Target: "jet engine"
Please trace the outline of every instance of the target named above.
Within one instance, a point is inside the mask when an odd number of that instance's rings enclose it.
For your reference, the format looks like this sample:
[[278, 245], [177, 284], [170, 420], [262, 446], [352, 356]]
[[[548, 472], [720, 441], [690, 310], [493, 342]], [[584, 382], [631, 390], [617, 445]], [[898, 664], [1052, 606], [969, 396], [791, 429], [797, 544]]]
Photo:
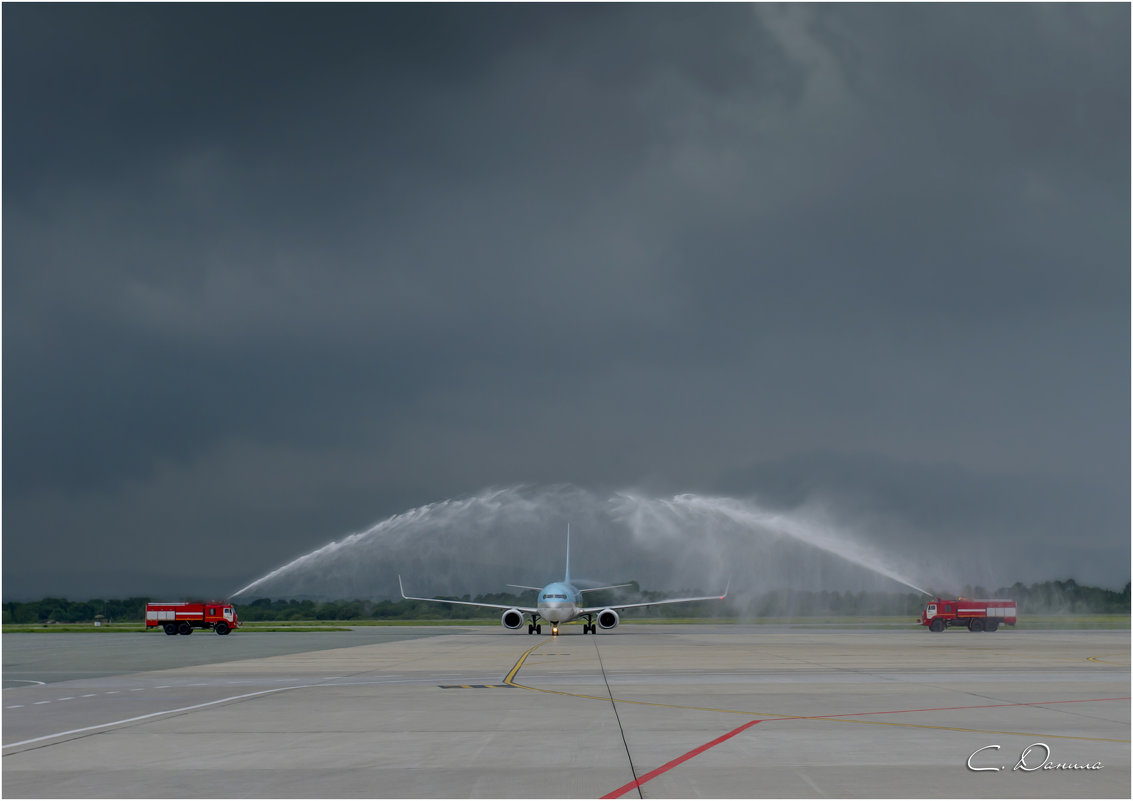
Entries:
[[608, 608], [600, 612], [597, 617], [598, 626], [605, 630], [613, 629], [618, 626], [620, 619], [616, 611]]
[[512, 608], [504, 612], [501, 618], [501, 623], [505, 628], [513, 630], [518, 629], [523, 625], [524, 621], [523, 615], [518, 609]]

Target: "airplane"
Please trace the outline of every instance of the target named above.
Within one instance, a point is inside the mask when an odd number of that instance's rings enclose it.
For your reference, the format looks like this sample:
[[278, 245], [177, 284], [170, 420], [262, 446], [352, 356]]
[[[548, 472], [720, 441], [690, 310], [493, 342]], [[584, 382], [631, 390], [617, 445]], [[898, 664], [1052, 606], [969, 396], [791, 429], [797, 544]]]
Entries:
[[519, 630], [524, 624], [524, 615], [531, 615], [527, 634], [541, 634], [540, 618], [550, 623], [552, 635], [558, 635], [560, 625], [584, 617], [583, 634], [597, 634], [597, 627], [607, 631], [616, 628], [620, 621], [618, 610], [659, 605], [724, 599], [727, 595], [727, 587], [722, 595], [667, 599], [647, 602], [588, 607], [583, 605], [583, 593], [632, 586], [625, 584], [579, 589], [572, 584], [570, 573], [570, 532], [568, 523], [567, 532], [566, 567], [563, 580], [550, 583], [543, 588], [509, 584], [505, 586], [538, 591], [536, 607], [524, 607], [434, 598], [415, 597], [406, 595], [400, 574], [399, 585], [403, 599], [500, 609], [505, 609], [500, 619], [503, 627], [510, 630]]

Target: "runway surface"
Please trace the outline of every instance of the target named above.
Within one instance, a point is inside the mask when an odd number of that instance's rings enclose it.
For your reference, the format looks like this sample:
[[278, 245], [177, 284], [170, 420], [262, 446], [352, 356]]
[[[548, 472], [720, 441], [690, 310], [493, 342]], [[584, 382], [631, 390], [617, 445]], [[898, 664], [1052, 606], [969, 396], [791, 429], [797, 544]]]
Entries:
[[324, 634], [252, 633], [166, 637], [160, 634], [4, 635], [3, 789], [5, 797], [656, 797], [1130, 797], [1130, 635], [1128, 631], [1050, 631], [948, 632], [756, 626], [627, 626], [593, 637], [570, 625], [560, 637], [521, 635], [494, 628], [377, 628]]

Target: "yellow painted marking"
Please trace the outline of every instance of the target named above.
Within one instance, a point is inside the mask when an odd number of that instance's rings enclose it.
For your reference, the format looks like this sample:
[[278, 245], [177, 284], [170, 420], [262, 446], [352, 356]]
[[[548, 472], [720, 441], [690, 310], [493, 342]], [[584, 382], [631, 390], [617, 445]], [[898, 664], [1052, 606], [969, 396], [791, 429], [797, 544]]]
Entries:
[[811, 720], [918, 728], [1013, 736], [1038, 737], [1106, 742], [1130, 743], [1129, 740], [1061, 735], [1042, 733], [1016, 732], [988, 730], [883, 721], [873, 721], [840, 717], [802, 716], [771, 713], [677, 705], [621, 699], [612, 699], [606, 696], [595, 696], [533, 687], [516, 683], [514, 679], [533, 650], [548, 642], [544, 641], [529, 649], [523, 654], [505, 678], [504, 683], [519, 689], [606, 702], [612, 700], [617, 703], [642, 705], [667, 708], [735, 714], [764, 719], [775, 718], [782, 720]]
[[512, 684], [515, 676], [522, 667], [528, 656], [535, 650], [550, 641], [548, 640], [543, 640], [523, 653], [511, 670], [503, 680], [503, 684]]
[[[1087, 657], [1087, 661], [1091, 661], [1097, 663], [1105, 664], [1128, 667], [1130, 666], [1130, 662], [1114, 662], [1101, 659], [1096, 656]], [[1098, 656], [1121, 656], [1126, 654], [1120, 653], [1116, 653], [1112, 654], [1103, 654]]]
[[[544, 640], [523, 653], [511, 670], [503, 680], [504, 684], [526, 690], [601, 701], [605, 702], [611, 700], [608, 696], [596, 696], [538, 688], [516, 683], [514, 679], [531, 653], [549, 641]], [[753, 713], [735, 710], [728, 710], [677, 705], [630, 700], [614, 699], [617, 703], [644, 705], [667, 708], [726, 713], [753, 716]], [[781, 718], [790, 718], [794, 716], [771, 713], [760, 713], [754, 716], [762, 716]]]
[[[620, 699], [611, 699], [617, 703], [632, 704], [677, 709], [738, 714], [758, 718], [759, 714], [734, 710], [696, 707]], [[611, 698], [607, 696], [595, 696], [533, 687], [516, 683], [513, 681], [508, 683], [514, 687], [527, 690], [570, 697], [609, 702]], [[789, 718], [794, 716], [778, 715], [771, 713], [766, 713], [771, 717]]]

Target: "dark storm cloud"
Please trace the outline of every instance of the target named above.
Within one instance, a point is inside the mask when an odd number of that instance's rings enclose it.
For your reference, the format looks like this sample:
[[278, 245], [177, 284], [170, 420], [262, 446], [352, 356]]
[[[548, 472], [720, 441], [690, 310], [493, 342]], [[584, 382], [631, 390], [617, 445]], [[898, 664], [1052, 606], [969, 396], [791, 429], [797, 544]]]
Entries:
[[[970, 506], [971, 527], [1012, 542], [1088, 506], [1089, 540], [1111, 565], [1128, 563], [1129, 10], [1121, 6], [292, 6], [5, 6], [4, 12], [5, 579], [55, 570], [34, 554], [46, 545], [91, 565], [103, 554], [143, 575], [142, 543], [185, 535], [232, 549], [230, 576], [250, 577], [315, 545], [404, 508], [500, 483], [558, 481], [617, 487], [641, 481], [762, 493], [804, 463], [808, 489], [900, 511], [921, 531], [952, 530], [951, 505]], [[1053, 532], [1020, 563], [1020, 578], [1047, 578], [1061, 564]], [[1064, 487], [1041, 504], [1012, 519], [1002, 509], [1040, 487]], [[1123, 584], [1125, 570], [1085, 564], [1079, 578]], [[857, 460], [879, 465], [868, 488], [855, 481]], [[973, 486], [987, 478], [1000, 502], [983, 505]]]

